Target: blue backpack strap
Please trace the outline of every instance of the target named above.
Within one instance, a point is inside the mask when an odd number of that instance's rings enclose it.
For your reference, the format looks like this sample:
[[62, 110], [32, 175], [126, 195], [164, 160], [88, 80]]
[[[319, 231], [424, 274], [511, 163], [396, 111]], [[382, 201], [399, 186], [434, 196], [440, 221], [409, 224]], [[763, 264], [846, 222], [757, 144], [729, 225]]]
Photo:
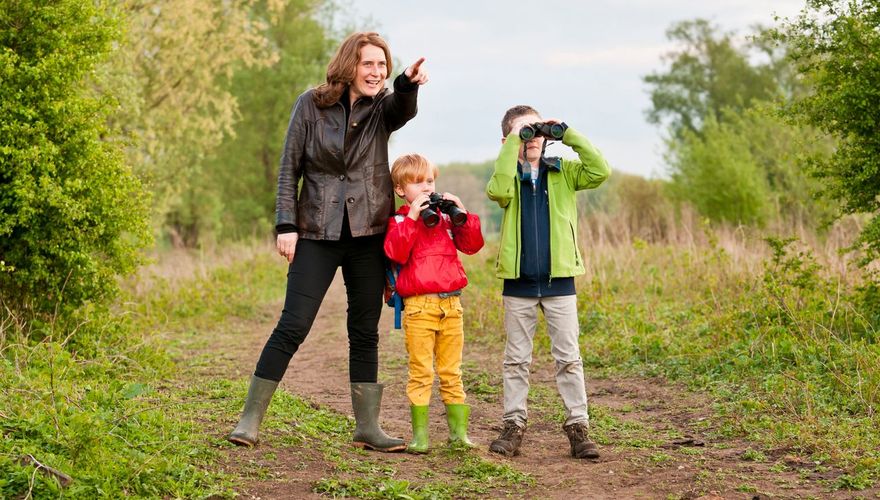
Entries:
[[398, 293], [394, 293], [392, 297], [394, 301], [394, 307], [395, 311], [394, 316], [394, 325], [395, 329], [401, 329], [402, 325], [402, 314], [403, 304], [402, 299]]
[[386, 267], [386, 276], [392, 290], [392, 294], [387, 303], [389, 306], [394, 308], [394, 329], [400, 329], [402, 325], [402, 313], [403, 305], [402, 298], [396, 290], [396, 278], [400, 270], [400, 265], [390, 261]]

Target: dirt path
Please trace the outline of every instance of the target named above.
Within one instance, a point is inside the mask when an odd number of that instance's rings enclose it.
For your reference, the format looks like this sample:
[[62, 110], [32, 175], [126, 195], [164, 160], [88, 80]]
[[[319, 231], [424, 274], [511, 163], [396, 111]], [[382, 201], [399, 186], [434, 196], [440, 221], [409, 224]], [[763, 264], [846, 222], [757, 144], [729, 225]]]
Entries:
[[[479, 447], [474, 451], [486, 460], [505, 463], [536, 478], [535, 486], [518, 490], [494, 489], [491, 497], [561, 498], [851, 498], [852, 492], [831, 491], [824, 482], [838, 475], [784, 450], [760, 456], [760, 447], [742, 440], [718, 438], [708, 399], [656, 380], [638, 379], [594, 380], [586, 373], [595, 436], [600, 437], [601, 460], [581, 462], [568, 457], [568, 442], [557, 420], [562, 405], [556, 395], [552, 360], [538, 357], [533, 366], [530, 421], [521, 456], [509, 460], [488, 452], [488, 443], [497, 436], [501, 411], [500, 372], [502, 346], [487, 346], [465, 341], [465, 371], [479, 372], [484, 379], [480, 390], [469, 390], [469, 402], [472, 406], [470, 437]], [[347, 342], [345, 332], [345, 289], [337, 275], [308, 338], [293, 359], [281, 388], [344, 415], [351, 415], [347, 369]], [[240, 491], [244, 497], [273, 498], [319, 498], [311, 489], [316, 480], [333, 474], [331, 466], [317, 451], [259, 446], [254, 449], [228, 449], [229, 466], [242, 470], [255, 463], [271, 472], [252, 478]], [[385, 308], [381, 324], [380, 381], [386, 384], [381, 420], [387, 433], [407, 438], [410, 434], [409, 409], [405, 394], [406, 358], [402, 332], [392, 330], [391, 309]], [[264, 315], [265, 321], [238, 325], [230, 362], [236, 367], [229, 379], [248, 377], [281, 308], [279, 303]], [[419, 484], [425, 470], [445, 466], [434, 453], [424, 456], [374, 453], [370, 458], [391, 465], [398, 471], [395, 477]], [[431, 409], [431, 441], [434, 448], [442, 447], [448, 431], [436, 387]], [[237, 416], [228, 416], [230, 428]], [[695, 437], [695, 442], [685, 442], [688, 435]]]

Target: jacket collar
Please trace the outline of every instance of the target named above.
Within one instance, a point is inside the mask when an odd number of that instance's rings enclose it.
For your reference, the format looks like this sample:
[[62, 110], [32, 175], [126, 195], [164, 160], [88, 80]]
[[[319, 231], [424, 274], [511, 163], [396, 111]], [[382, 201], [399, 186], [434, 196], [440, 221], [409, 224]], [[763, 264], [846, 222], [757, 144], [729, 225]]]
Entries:
[[[557, 172], [561, 171], [561, 160], [557, 157], [552, 157], [548, 158], [542, 156], [539, 163], [539, 172], [541, 167], [545, 167], [550, 170]], [[517, 168], [518, 177], [520, 181], [531, 179], [531, 172], [527, 171], [523, 172], [523, 164], [518, 161]]]
[[[381, 98], [384, 94], [388, 92], [388, 87], [382, 89], [374, 96], [361, 96], [354, 102], [356, 103], [361, 101], [370, 105], [376, 100]], [[348, 99], [349, 89], [350, 91], [350, 86], [346, 86], [344, 91], [340, 99]]]

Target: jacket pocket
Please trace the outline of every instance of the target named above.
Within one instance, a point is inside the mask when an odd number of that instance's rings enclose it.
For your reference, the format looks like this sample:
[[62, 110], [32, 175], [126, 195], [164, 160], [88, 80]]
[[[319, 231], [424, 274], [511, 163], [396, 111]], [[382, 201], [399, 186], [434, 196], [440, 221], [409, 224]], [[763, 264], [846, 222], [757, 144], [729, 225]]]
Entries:
[[365, 181], [367, 199], [370, 215], [370, 227], [385, 227], [387, 224], [387, 220], [393, 213], [394, 206], [393, 195], [393, 189], [389, 167], [387, 162], [382, 162], [373, 165], [366, 173], [368, 176]]
[[570, 232], [571, 234], [572, 248], [576, 266], [580, 266], [582, 265], [576, 233], [573, 222], [569, 221]]

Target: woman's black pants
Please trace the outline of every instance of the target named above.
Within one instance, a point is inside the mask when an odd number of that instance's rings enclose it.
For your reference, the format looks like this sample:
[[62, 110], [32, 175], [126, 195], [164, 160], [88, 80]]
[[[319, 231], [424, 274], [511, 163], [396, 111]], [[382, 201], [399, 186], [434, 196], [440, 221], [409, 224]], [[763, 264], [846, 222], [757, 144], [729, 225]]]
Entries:
[[371, 236], [343, 238], [337, 241], [298, 239], [293, 262], [289, 265], [285, 303], [278, 323], [264, 347], [254, 373], [257, 377], [274, 381], [282, 380], [292, 357], [308, 334], [324, 297], [339, 267], [342, 268], [348, 303], [347, 324], [349, 347], [349, 378], [352, 383], [364, 382], [373, 383], [377, 382], [378, 362], [378, 324], [383, 304], [383, 293], [385, 282], [385, 270], [383, 246], [384, 234]]

